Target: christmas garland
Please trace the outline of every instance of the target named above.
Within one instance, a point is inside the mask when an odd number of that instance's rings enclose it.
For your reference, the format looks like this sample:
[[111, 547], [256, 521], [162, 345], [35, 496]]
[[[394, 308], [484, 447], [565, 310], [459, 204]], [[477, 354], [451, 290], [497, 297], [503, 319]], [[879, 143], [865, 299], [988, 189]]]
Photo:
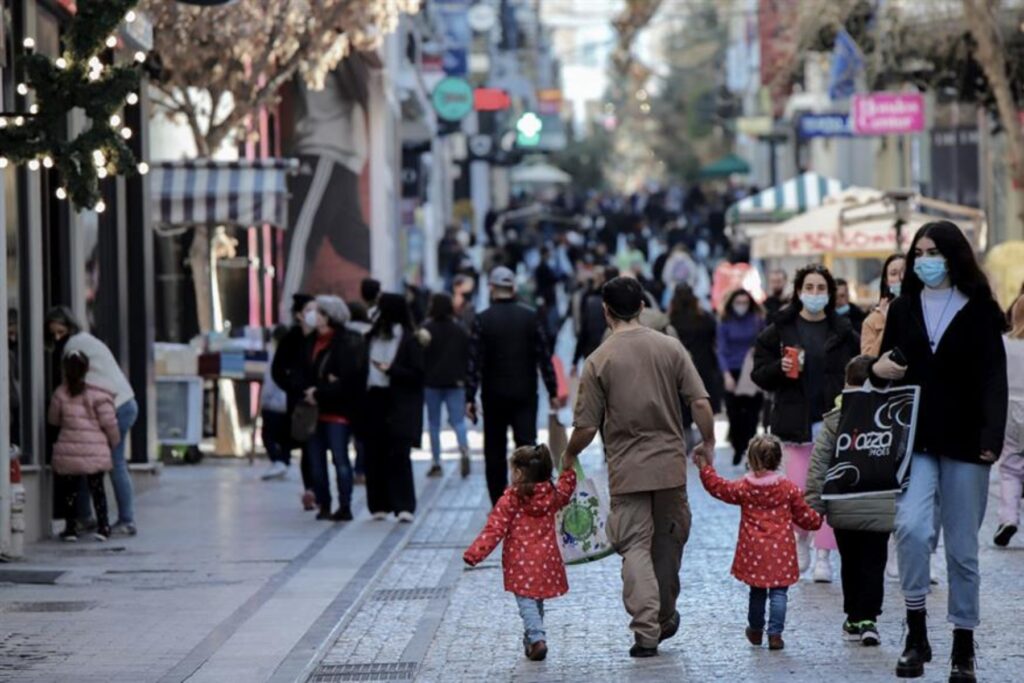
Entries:
[[[134, 21], [133, 9], [140, 0], [78, 0], [78, 10], [68, 28], [63, 55], [55, 60], [34, 52], [34, 39], [26, 38], [18, 57], [25, 80], [18, 85], [18, 94], [24, 96], [35, 91], [35, 102], [26, 113], [4, 114], [0, 119], [0, 169], [9, 163], [27, 164], [30, 170], [37, 171], [40, 167], [57, 168], [63, 183], [55, 192], [60, 199], [68, 198], [79, 209], [104, 210], [99, 181], [109, 175], [128, 175], [147, 170], [145, 164], [138, 164], [126, 141], [132, 134], [118, 113], [124, 105], [138, 103], [139, 68], [146, 54], [138, 52], [133, 65], [104, 65], [99, 54], [117, 45], [116, 31], [122, 21]], [[67, 139], [68, 113], [80, 107], [89, 119], [88, 127], [74, 138]]]

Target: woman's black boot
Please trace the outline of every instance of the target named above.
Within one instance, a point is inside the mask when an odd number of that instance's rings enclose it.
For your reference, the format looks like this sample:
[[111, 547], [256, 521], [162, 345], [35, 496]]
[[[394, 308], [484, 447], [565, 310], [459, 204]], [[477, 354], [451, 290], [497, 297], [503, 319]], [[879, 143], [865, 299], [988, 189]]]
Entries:
[[926, 616], [926, 610], [908, 610], [906, 619], [907, 633], [904, 650], [898, 661], [896, 672], [898, 678], [915, 678], [924, 676], [924, 664], [931, 661], [932, 653], [927, 637]]
[[951, 661], [951, 668], [949, 683], [975, 683], [977, 679], [975, 673], [975, 647], [973, 630], [963, 629], [954, 629], [953, 636], [953, 645]]

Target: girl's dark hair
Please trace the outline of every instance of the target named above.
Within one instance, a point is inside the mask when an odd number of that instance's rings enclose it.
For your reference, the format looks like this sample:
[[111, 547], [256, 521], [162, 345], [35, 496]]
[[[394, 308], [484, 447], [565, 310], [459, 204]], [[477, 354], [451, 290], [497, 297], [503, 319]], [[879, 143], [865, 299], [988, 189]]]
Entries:
[[749, 300], [751, 305], [750, 312], [758, 316], [763, 316], [763, 312], [762, 308], [756, 301], [748, 290], [740, 288], [730, 292], [725, 301], [721, 314], [721, 319], [724, 320], [734, 319], [736, 317], [732, 310], [732, 306], [734, 301], [737, 297], [745, 295]]
[[758, 435], [752, 439], [748, 447], [748, 462], [751, 470], [758, 471], [772, 472], [777, 470], [781, 463], [782, 457], [782, 443], [775, 435]]
[[902, 260], [906, 261], [906, 255], [896, 252], [887, 257], [883, 264], [880, 285], [880, 300], [890, 300], [894, 298], [889, 284], [887, 278], [888, 269], [891, 264], [898, 260]]
[[676, 284], [669, 306], [669, 316], [674, 321], [679, 321], [682, 323], [694, 321], [700, 317], [703, 313], [698, 300], [693, 291], [692, 287], [685, 283]]
[[59, 323], [68, 329], [68, 337], [73, 336], [81, 331], [81, 326], [71, 309], [66, 306], [61, 305], [50, 308], [47, 312], [44, 321], [44, 338], [48, 347], [52, 346], [55, 341], [50, 331], [50, 323]]
[[438, 321], [454, 317], [454, 309], [452, 296], [446, 293], [440, 292], [432, 294], [429, 302], [428, 311], [428, 318]]
[[826, 314], [833, 314], [835, 307], [835, 303], [837, 292], [837, 287], [836, 280], [825, 266], [817, 264], [810, 264], [797, 271], [794, 280], [794, 292], [790, 306], [791, 305], [795, 307], [797, 311], [802, 310], [802, 303], [800, 300], [800, 295], [805, 281], [808, 276], [814, 274], [822, 276], [826, 281], [829, 300], [825, 310]]
[[871, 368], [878, 359], [875, 355], [863, 354], [857, 356], [850, 360], [845, 369], [845, 381], [847, 385], [855, 387], [862, 387], [869, 381], [871, 373]]
[[360, 301], [351, 301], [347, 302], [351, 317], [351, 322], [370, 323], [370, 321], [367, 307]]
[[81, 394], [85, 391], [85, 379], [89, 369], [89, 361], [87, 356], [83, 353], [79, 351], [74, 351], [63, 357], [63, 376], [69, 392], [71, 396], [77, 396]]
[[913, 271], [916, 260], [915, 249], [922, 238], [927, 237], [933, 241], [939, 251], [946, 260], [951, 284], [971, 299], [994, 299], [991, 287], [975, 256], [973, 248], [958, 226], [948, 220], [939, 220], [924, 224], [915, 234], [908, 253], [902, 294], [914, 296], [919, 294], [925, 286]]
[[515, 449], [511, 457], [511, 463], [513, 471], [513, 485], [518, 496], [525, 499], [530, 497], [534, 494], [536, 484], [552, 481], [554, 466], [550, 451], [546, 445], [541, 444], [534, 446], [526, 446]]
[[394, 325], [400, 325], [405, 332], [413, 330], [413, 324], [409, 306], [403, 294], [385, 293], [378, 298], [378, 316], [368, 334], [370, 338], [378, 337], [384, 339], [390, 339]]

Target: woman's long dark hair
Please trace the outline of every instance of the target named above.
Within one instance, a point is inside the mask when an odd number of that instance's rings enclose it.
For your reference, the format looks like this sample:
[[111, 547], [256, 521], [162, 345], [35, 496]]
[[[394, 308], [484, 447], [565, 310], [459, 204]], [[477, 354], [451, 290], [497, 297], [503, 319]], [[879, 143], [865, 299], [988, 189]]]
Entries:
[[919, 241], [925, 237], [930, 238], [946, 260], [951, 284], [971, 299], [994, 300], [991, 287], [975, 256], [973, 249], [961, 230], [953, 223], [947, 220], [938, 220], [923, 225], [915, 234], [908, 253], [902, 291], [904, 295], [917, 296], [925, 287], [914, 271], [916, 259], [915, 249]]
[[454, 308], [452, 296], [446, 293], [439, 292], [433, 294], [430, 298], [427, 315], [429, 319], [436, 321], [441, 321], [450, 319], [454, 317]]
[[704, 314], [691, 286], [685, 283], [676, 284], [669, 306], [669, 316], [674, 327], [679, 331], [677, 324], [684, 326], [699, 320]]
[[798, 311], [802, 310], [803, 305], [800, 299], [800, 294], [805, 281], [808, 276], [814, 274], [821, 275], [826, 281], [829, 300], [825, 310], [826, 314], [830, 315], [834, 312], [837, 293], [837, 285], [834, 277], [825, 266], [817, 264], [811, 264], [802, 268], [797, 271], [794, 279], [794, 292], [790, 306], [793, 306]]
[[63, 370], [64, 380], [71, 396], [77, 396], [82, 394], [86, 389], [85, 379], [89, 369], [89, 361], [87, 356], [83, 353], [79, 351], [74, 351], [63, 358]]
[[394, 325], [400, 325], [406, 333], [413, 329], [412, 319], [408, 303], [402, 295], [391, 293], [385, 293], [380, 295], [378, 302], [378, 316], [368, 334], [369, 338], [391, 339]]
[[763, 316], [763, 310], [747, 289], [739, 288], [729, 293], [726, 299], [721, 314], [721, 318], [723, 321], [737, 318], [732, 309], [733, 303], [737, 297], [744, 295], [750, 300], [750, 312], [758, 316]]
[[882, 268], [882, 272], [880, 282], [880, 301], [889, 300], [894, 299], [888, 280], [888, 269], [891, 264], [898, 260], [902, 260], [906, 261], [906, 255], [898, 252], [892, 254], [886, 258]]
[[47, 312], [44, 321], [44, 338], [47, 348], [53, 348], [56, 341], [53, 337], [50, 331], [50, 323], [59, 323], [68, 329], [68, 337], [73, 336], [81, 331], [81, 326], [71, 309], [67, 306], [60, 305], [50, 308]]

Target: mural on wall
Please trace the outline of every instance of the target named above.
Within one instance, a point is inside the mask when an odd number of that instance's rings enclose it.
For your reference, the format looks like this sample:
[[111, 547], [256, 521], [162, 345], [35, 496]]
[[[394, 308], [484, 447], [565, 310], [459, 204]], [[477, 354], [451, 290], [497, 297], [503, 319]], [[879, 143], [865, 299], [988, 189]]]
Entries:
[[285, 264], [280, 300], [283, 311], [289, 308], [292, 294], [300, 291], [337, 294], [349, 300], [358, 295], [360, 281], [370, 273], [370, 233], [364, 208], [367, 204], [365, 174], [368, 151], [367, 112], [369, 67], [361, 56], [353, 55], [345, 60], [327, 80], [323, 91], [312, 91], [300, 80], [295, 86], [295, 129], [291, 154], [300, 159], [300, 173], [290, 178], [289, 228], [285, 235]]

